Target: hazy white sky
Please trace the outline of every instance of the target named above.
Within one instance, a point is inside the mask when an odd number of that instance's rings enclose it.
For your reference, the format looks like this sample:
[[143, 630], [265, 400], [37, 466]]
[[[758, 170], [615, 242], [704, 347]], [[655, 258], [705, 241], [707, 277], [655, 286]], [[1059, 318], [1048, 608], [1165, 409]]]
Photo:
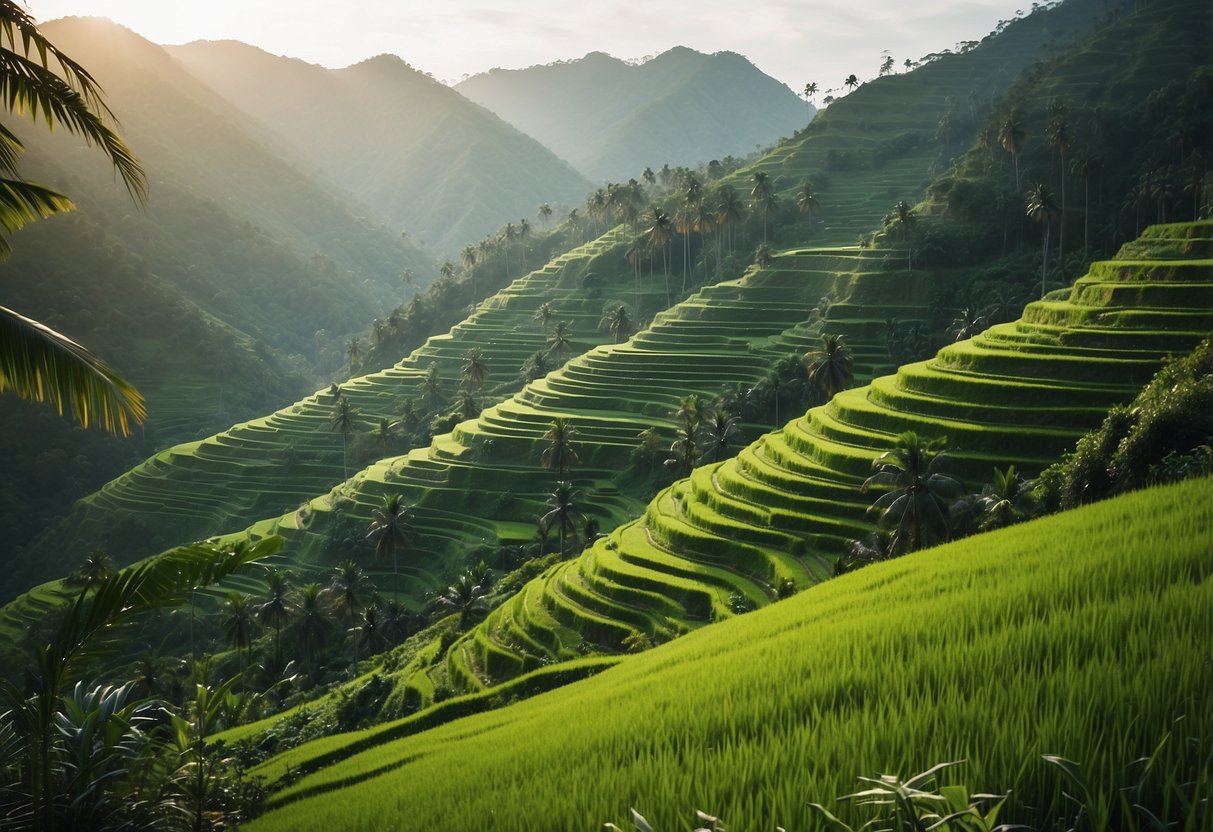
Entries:
[[177, 44], [199, 39], [238, 39], [268, 51], [338, 68], [384, 52], [396, 53], [415, 67], [449, 82], [496, 66], [515, 68], [581, 56], [597, 49], [624, 58], [638, 58], [681, 44], [705, 52], [736, 51], [798, 92], [812, 79], [825, 91], [853, 72], [863, 78], [876, 76], [882, 50], [888, 50], [898, 64], [988, 34], [996, 22], [1031, 4], [1019, 0], [833, 0], [598, 0], [231, 0], [26, 0], [34, 16], [43, 21], [67, 15], [105, 16], [160, 44]]

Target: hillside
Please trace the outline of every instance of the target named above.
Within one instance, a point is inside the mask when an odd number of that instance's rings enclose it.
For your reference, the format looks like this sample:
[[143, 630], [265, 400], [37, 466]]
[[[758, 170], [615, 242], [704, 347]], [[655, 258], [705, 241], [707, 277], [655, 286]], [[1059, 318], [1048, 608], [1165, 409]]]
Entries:
[[381, 55], [343, 69], [331, 70], [291, 58], [274, 56], [236, 41], [194, 43], [167, 48], [169, 54], [254, 121], [286, 140], [334, 185], [350, 192], [392, 228], [404, 231], [436, 253], [450, 255], [464, 244], [521, 217], [530, 217], [539, 203], [577, 203], [589, 188], [588, 182], [536, 141], [393, 55]]
[[1134, 782], [1133, 761], [1155, 754], [1135, 800], [1160, 817], [1200, 829], [1209, 809], [1193, 803], [1210, 785], [1213, 717], [1204, 700], [1212, 679], [1204, 648], [1213, 633], [1213, 584], [1206, 543], [1213, 523], [1208, 478], [1141, 493], [865, 568], [762, 610], [688, 635], [586, 680], [520, 703], [407, 736], [407, 722], [306, 744], [254, 770], [278, 785], [266, 813], [249, 829], [395, 829], [405, 817], [418, 828], [464, 829], [491, 817], [494, 829], [564, 828], [586, 828], [610, 819], [625, 829], [628, 806], [636, 807], [657, 828], [685, 828], [697, 808], [721, 816], [731, 829], [810, 828], [810, 800], [855, 821], [854, 811], [834, 798], [857, 791], [856, 777], [886, 773], [904, 778], [942, 762], [965, 760], [943, 780], [967, 785], [969, 792], [1013, 793], [999, 820], [1051, 828], [1078, 808], [1060, 794], [1072, 785], [1040, 756], [1053, 753], [1077, 762], [1092, 791], [1085, 810], [1113, 822], [1122, 817], [1117, 790]]
[[644, 169], [696, 165], [727, 156], [744, 157], [803, 127], [811, 115], [805, 104], [783, 84], [763, 74], [742, 56], [727, 51], [709, 56], [680, 46], [639, 64], [626, 63], [597, 51], [576, 60], [518, 70], [497, 69], [463, 80], [455, 89], [553, 150], [592, 181], [622, 181], [639, 176]]
[[68, 19], [47, 25], [51, 37], [95, 73], [148, 175], [151, 195], [145, 208], [134, 205], [102, 159], [69, 136], [18, 120], [8, 123], [28, 145], [20, 169], [34, 180], [60, 189], [77, 201], [76, 213], [37, 224], [13, 237], [14, 257], [0, 267], [0, 302], [45, 321], [84, 343], [137, 384], [148, 400], [151, 418], [132, 441], [120, 442], [74, 428], [50, 411], [0, 396], [0, 450], [6, 458], [4, 535], [0, 557], [5, 560], [74, 502], [157, 449], [207, 433], [290, 402], [341, 362], [346, 336], [364, 329], [379, 310], [401, 298], [400, 271], [409, 267], [428, 277], [428, 259], [387, 231], [358, 218], [359, 211], [291, 162], [289, 152], [181, 69], [160, 48], [107, 21]]

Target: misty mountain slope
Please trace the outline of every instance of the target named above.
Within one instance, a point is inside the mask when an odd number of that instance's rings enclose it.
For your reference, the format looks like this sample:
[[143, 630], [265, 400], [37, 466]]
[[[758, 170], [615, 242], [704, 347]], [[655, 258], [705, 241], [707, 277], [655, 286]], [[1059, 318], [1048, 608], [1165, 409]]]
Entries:
[[623, 180], [637, 175], [647, 166], [656, 168], [665, 164], [690, 166], [728, 155], [745, 155], [803, 127], [809, 118], [806, 105], [783, 84], [762, 73], [744, 57], [730, 51], [707, 55], [680, 46], [636, 66], [596, 51], [581, 59], [520, 70], [495, 69], [460, 82], [455, 88], [545, 144], [593, 180]]
[[579, 202], [590, 184], [543, 145], [394, 56], [384, 54], [344, 69], [330, 70], [291, 58], [277, 57], [233, 40], [169, 47], [169, 53], [254, 120], [285, 138], [338, 185], [349, 190], [388, 222], [445, 253], [531, 213], [539, 203]]

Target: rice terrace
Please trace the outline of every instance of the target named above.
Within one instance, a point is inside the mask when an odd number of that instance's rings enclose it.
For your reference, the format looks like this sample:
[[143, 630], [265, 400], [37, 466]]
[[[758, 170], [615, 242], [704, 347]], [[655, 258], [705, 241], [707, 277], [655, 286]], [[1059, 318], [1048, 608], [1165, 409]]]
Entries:
[[0, 0], [0, 425], [0, 830], [787, 830], [791, 832], [1213, 832], [1213, 7], [1205, 0], [1049, 0], [1021, 10], [995, 0], [945, 7], [781, 3], [507, 4], [159, 4], [134, 0]]

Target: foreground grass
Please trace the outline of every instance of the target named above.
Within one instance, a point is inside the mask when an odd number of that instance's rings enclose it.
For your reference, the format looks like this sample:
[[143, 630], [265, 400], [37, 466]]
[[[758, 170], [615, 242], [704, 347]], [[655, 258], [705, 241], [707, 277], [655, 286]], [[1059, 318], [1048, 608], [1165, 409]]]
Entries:
[[[252, 829], [592, 829], [606, 819], [622, 823], [631, 804], [659, 828], [683, 828], [695, 807], [721, 815], [733, 829], [812, 828], [805, 801], [825, 802], [852, 790], [856, 775], [884, 772], [906, 776], [945, 760], [968, 760], [953, 777], [984, 791], [1015, 790], [1018, 820], [1039, 821], [1024, 806], [1062, 807], [1060, 775], [1040, 755], [1061, 754], [1080, 763], [1093, 787], [1092, 803], [1114, 804], [1131, 761], [1151, 753], [1164, 735], [1174, 732], [1154, 769], [1154, 783], [1199, 780], [1207, 793], [1213, 717], [1206, 698], [1213, 676], [1207, 645], [1213, 633], [1213, 481], [1206, 479], [1133, 495], [865, 569], [749, 615], [689, 634], [580, 683], [504, 708], [356, 753], [280, 790]], [[1147, 785], [1141, 803], [1175, 815], [1164, 790]]]

